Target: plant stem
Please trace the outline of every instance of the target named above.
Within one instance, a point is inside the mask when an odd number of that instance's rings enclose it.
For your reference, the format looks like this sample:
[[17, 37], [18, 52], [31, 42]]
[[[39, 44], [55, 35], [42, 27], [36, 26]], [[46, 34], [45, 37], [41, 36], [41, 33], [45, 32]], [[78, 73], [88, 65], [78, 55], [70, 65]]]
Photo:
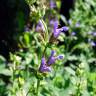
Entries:
[[44, 56], [47, 48], [49, 44], [48, 42], [45, 46], [43, 53], [43, 57]]
[[38, 96], [39, 89], [40, 83], [40, 79], [37, 79], [37, 87], [36, 92], [36, 96]]

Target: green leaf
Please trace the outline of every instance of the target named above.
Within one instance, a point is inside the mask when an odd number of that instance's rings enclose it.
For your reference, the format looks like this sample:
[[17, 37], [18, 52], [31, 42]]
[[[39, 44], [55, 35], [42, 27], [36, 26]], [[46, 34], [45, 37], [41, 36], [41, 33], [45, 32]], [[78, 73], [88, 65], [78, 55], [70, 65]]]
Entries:
[[30, 34], [26, 33], [24, 35], [24, 39], [25, 43], [24, 41], [25, 45], [27, 45], [28, 47], [30, 40], [29, 35]]
[[45, 32], [45, 37], [46, 45], [49, 40], [48, 31], [48, 30], [47, 26], [43, 19], [41, 19], [42, 24], [43, 23], [45, 30], [44, 28]]
[[67, 21], [65, 17], [62, 15], [60, 15], [61, 20], [67, 25]]
[[1, 71], [0, 69], [0, 74], [2, 74], [6, 76], [12, 76], [12, 72], [10, 70], [6, 69], [2, 69]]
[[66, 67], [65, 70], [70, 74], [75, 76], [75, 72], [72, 68], [68, 67]]

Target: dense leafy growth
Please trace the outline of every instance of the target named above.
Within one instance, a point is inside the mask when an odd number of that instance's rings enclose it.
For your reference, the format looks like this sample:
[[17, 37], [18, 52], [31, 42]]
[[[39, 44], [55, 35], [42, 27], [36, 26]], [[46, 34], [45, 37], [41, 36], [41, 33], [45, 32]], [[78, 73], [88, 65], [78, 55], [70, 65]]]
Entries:
[[[0, 52], [1, 56], [0, 57], [0, 96], [96, 96], [96, 0], [72, 0], [74, 4], [71, 4], [75, 6], [73, 6], [69, 5], [74, 8], [70, 10], [70, 16], [68, 12], [68, 19], [61, 11], [60, 12], [62, 3], [60, 2], [65, 0], [26, 0], [26, 2], [22, 4], [22, 0], [17, 0], [18, 2], [20, 1], [20, 3], [12, 2], [12, 0], [8, 0], [12, 3], [10, 7], [11, 8], [13, 8], [15, 3], [16, 4], [15, 8], [17, 8], [14, 12], [16, 12], [15, 17], [14, 19], [13, 14], [10, 14], [12, 17], [4, 17], [3, 21], [4, 20], [8, 19], [8, 22], [13, 23], [8, 27], [8, 31], [11, 35], [12, 32], [12, 38], [10, 37], [6, 40], [1, 38], [1, 34], [0, 37], [1, 42], [3, 39], [4, 46], [8, 45], [9, 49], [4, 49], [7, 50], [10, 54], [9, 61], [6, 60], [5, 55], [2, 56], [2, 52]], [[14, 52], [14, 54], [12, 50], [8, 50], [11, 48], [14, 49], [14, 47], [10, 44], [18, 46], [18, 51]], [[15, 25], [16, 22], [18, 30], [14, 30]], [[2, 24], [2, 20], [0, 17], [0, 27]], [[64, 25], [61, 26], [61, 21], [60, 23], [61, 19]], [[2, 38], [6, 38], [3, 33]], [[17, 33], [13, 35], [12, 31]], [[1, 17], [3, 13], [0, 13]], [[1, 0], [2, 2], [6, 0]], [[1, 9], [1, 4], [0, 6], [0, 11]], [[14, 27], [11, 27], [11, 25], [14, 26]], [[16, 20], [14, 24], [13, 22]], [[5, 33], [5, 29], [1, 29], [4, 30]], [[0, 30], [0, 34], [2, 33]], [[5, 34], [8, 36], [10, 35]], [[63, 9], [66, 10], [68, 9]], [[30, 10], [30, 15], [29, 13]], [[5, 25], [7, 26], [4, 22]]]

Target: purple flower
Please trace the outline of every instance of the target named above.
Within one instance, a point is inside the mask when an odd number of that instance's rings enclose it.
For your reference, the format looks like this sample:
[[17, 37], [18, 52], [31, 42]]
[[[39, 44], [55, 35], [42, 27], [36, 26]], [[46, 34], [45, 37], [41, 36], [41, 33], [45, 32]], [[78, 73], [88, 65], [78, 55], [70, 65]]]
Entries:
[[67, 26], [63, 26], [65, 27], [58, 28], [54, 30], [54, 37], [56, 38], [61, 34], [59, 33], [64, 32], [68, 31], [69, 28]]
[[54, 0], [50, 0], [50, 8], [52, 8], [52, 9], [56, 7], [56, 4]]
[[95, 47], [96, 46], [96, 42], [92, 41], [91, 40], [90, 44]]
[[65, 57], [63, 55], [59, 55], [57, 58], [59, 59], [63, 59]]
[[78, 21], [75, 25], [76, 28], [79, 28], [80, 27], [80, 23]]
[[74, 36], [76, 35], [76, 32], [72, 32], [71, 35]]
[[56, 25], [58, 29], [58, 25], [59, 23], [57, 19], [53, 19], [51, 20], [50, 21], [50, 25], [54, 26], [55, 25]]
[[58, 23], [59, 24], [58, 20], [56, 20], [53, 22], [54, 26], [55, 31], [58, 27]]
[[36, 30], [37, 32], [41, 31], [45, 31], [45, 29], [43, 24], [39, 19], [38, 25], [37, 23]]
[[53, 25], [53, 34], [56, 39], [60, 33], [60, 30], [56, 29], [58, 28], [58, 23], [59, 25], [58, 20], [51, 20], [50, 23], [50, 25]]
[[54, 32], [53, 33], [55, 38], [56, 38], [61, 34], [59, 33], [64, 32], [68, 31], [69, 28], [66, 26], [59, 28], [57, 28], [57, 25], [54, 25]]
[[51, 57], [55, 55], [56, 53], [55, 49], [54, 51], [53, 49], [51, 52]]
[[96, 36], [96, 32], [92, 32], [94, 33], [91, 35]]
[[88, 32], [89, 36], [90, 35], [96, 36], [96, 32]]
[[61, 28], [62, 32], [65, 32], [69, 30], [70, 29], [66, 26], [65, 26]]
[[91, 46], [95, 47], [96, 46], [96, 42], [91, 40], [92, 39], [88, 38], [88, 42], [89, 42]]
[[88, 32], [89, 35], [96, 36], [96, 32]]
[[49, 66], [55, 63], [55, 61], [59, 59], [63, 59], [63, 55], [55, 56], [55, 53], [57, 53], [53, 50], [52, 49], [51, 54], [47, 62], [48, 67]]
[[52, 49], [51, 54], [48, 60], [47, 64], [50, 65], [54, 63], [55, 63], [56, 59], [56, 57], [54, 57], [55, 53], [56, 53], [54, 49], [53, 51]]
[[53, 57], [50, 57], [47, 64], [49, 65], [47, 66], [54, 64], [56, 60], [56, 57], [52, 56]]
[[39, 68], [39, 71], [43, 73], [46, 72], [50, 72], [51, 71], [51, 67], [46, 65], [46, 61], [44, 57], [42, 57], [41, 64]]
[[66, 26], [59, 28], [58, 27], [59, 23], [57, 19], [52, 20], [50, 21], [50, 25], [53, 26], [53, 31], [52, 29], [53, 35], [55, 38], [59, 38], [57, 37], [59, 36], [61, 32], [65, 32], [69, 30], [70, 29]]
[[60, 35], [61, 31], [60, 29], [55, 29], [53, 34], [54, 34], [55, 39], [56, 38]]
[[78, 21], [75, 26], [77, 28], [81, 27], [80, 26], [80, 23]]
[[39, 70], [41, 73], [50, 72], [52, 70], [50, 65], [54, 64], [56, 60], [61, 59], [63, 59], [64, 56], [63, 55], [55, 56], [55, 52], [56, 53], [54, 49], [53, 51], [52, 49], [51, 54], [47, 62], [46, 63], [46, 59], [43, 57], [42, 56], [41, 64], [39, 68]]

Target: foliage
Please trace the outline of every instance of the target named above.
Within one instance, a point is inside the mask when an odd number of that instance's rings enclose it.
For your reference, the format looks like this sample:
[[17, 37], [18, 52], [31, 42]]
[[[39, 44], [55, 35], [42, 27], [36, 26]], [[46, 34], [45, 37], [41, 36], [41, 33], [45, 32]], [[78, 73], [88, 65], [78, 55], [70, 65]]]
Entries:
[[[31, 10], [30, 15], [30, 19], [33, 23], [32, 28], [27, 31], [25, 31], [19, 39], [20, 43], [21, 44], [17, 44], [20, 46], [20, 50], [18, 52], [14, 53], [10, 53], [10, 62], [7, 62], [4, 58], [0, 56], [0, 96], [96, 96], [96, 21], [95, 23], [96, 15], [95, 17], [96, 10], [95, 5], [96, 7], [96, 0], [76, 0], [75, 6], [74, 10], [69, 11], [71, 16], [68, 22], [65, 18], [65, 17], [60, 15], [59, 12], [60, 0], [56, 0], [57, 7], [55, 8], [49, 6], [50, 2], [46, 0], [28, 0], [27, 2], [29, 5]], [[54, 21], [61, 19], [60, 18], [65, 22], [66, 26], [59, 28], [54, 29], [55, 23], [58, 24]], [[56, 50], [56, 55], [52, 56], [49, 54], [52, 54], [52, 50]], [[41, 71], [40, 66], [42, 65], [40, 64], [44, 64], [43, 68], [46, 68]], [[52, 62], [48, 65], [50, 58], [54, 61], [52, 65]], [[63, 54], [61, 55], [65, 58], [64, 59], [60, 58], [58, 54]], [[70, 32], [68, 36], [66, 36], [66, 32]], [[57, 36], [54, 32], [58, 32]], [[24, 49], [22, 49], [21, 45], [22, 45]], [[8, 81], [5, 81], [7, 77]], [[69, 28], [65, 30], [64, 28], [68, 28], [67, 27]], [[46, 58], [42, 60], [43, 57]], [[48, 69], [51, 68], [51, 70]], [[39, 26], [38, 24], [39, 21]], [[61, 60], [58, 59], [63, 59]]]

